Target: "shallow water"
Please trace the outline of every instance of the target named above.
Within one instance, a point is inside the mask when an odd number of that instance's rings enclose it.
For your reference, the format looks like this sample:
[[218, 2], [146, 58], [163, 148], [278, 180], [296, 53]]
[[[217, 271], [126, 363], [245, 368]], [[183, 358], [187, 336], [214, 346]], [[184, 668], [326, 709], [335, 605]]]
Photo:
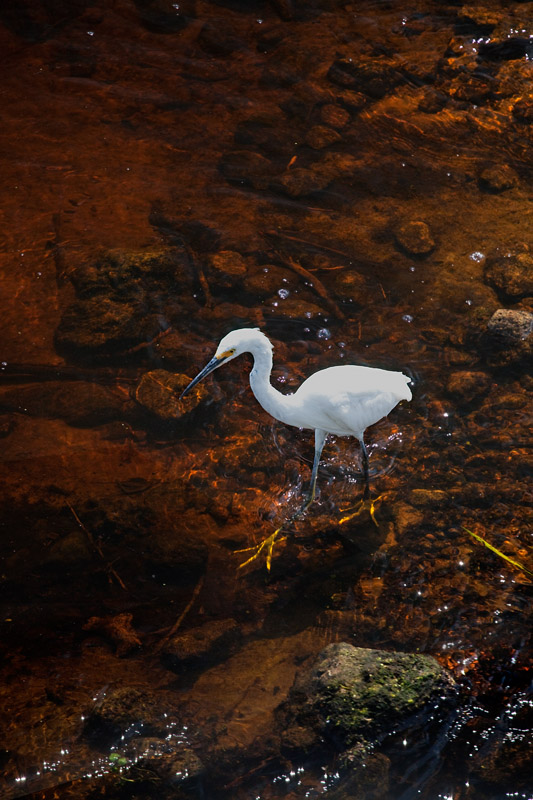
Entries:
[[[386, 3], [284, 2], [72, 2], [44, 1], [5, 4], [0, 12], [3, 79], [1, 279], [5, 302], [1, 322], [2, 558], [2, 793], [7, 798], [129, 797], [312, 798], [533, 798], [528, 740], [531, 730], [531, 334], [495, 335], [488, 322], [499, 308], [533, 313], [531, 237], [531, 4], [515, 2], [474, 11], [446, 2]], [[333, 751], [288, 753], [276, 744], [277, 710], [306, 659], [334, 640], [386, 650], [430, 653], [458, 679], [462, 698], [456, 714], [420, 742], [417, 729], [392, 734], [377, 750], [391, 760], [388, 786], [361, 788]], [[287, 393], [316, 369], [345, 362], [402, 370], [412, 377], [413, 398], [368, 431], [372, 494], [381, 497], [374, 524], [368, 514], [340, 523], [362, 492], [357, 442], [333, 437], [324, 450], [317, 502], [274, 549], [271, 572], [259, 558], [240, 571], [246, 550], [266, 537], [298, 508], [312, 464], [312, 434], [276, 423], [260, 409], [249, 390], [244, 357], [206, 380], [199, 406], [179, 420], [172, 374], [195, 376], [225, 332], [240, 326], [260, 326], [275, 343], [274, 386]], [[86, 722], [107, 696], [121, 689], [147, 693], [144, 724], [158, 749], [158, 771], [139, 761], [141, 725], [92, 736]], [[209, 623], [227, 626], [228, 643], [177, 668], [165, 655], [171, 638]], [[205, 766], [193, 780], [194, 764], [191, 753]]]

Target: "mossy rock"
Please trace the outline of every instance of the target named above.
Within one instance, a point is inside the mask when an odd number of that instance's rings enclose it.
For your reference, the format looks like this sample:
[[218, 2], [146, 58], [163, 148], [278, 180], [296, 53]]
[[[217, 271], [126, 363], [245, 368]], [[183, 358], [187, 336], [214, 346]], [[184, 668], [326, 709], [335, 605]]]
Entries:
[[402, 724], [412, 720], [427, 709], [428, 717], [435, 712], [435, 705], [452, 700], [456, 694], [454, 681], [433, 657], [422, 654], [398, 653], [355, 647], [347, 643], [331, 644], [321, 652], [310, 669], [298, 677], [291, 692], [289, 716], [299, 724], [310, 726], [321, 735], [331, 739], [343, 749], [350, 748], [358, 742], [379, 740]]

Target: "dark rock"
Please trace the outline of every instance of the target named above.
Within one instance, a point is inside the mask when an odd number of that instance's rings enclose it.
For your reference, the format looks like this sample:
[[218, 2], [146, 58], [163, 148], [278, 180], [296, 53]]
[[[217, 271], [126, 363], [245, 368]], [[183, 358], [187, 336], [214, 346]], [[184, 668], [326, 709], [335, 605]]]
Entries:
[[344, 299], [348, 299], [360, 305], [365, 305], [369, 300], [371, 295], [364, 276], [352, 269], [344, 269], [336, 275], [334, 282], [334, 289], [337, 294]]
[[524, 792], [529, 796], [531, 792], [531, 777], [533, 773], [533, 754], [530, 735], [533, 723], [533, 715], [530, 703], [521, 704], [519, 699], [509, 716], [512, 721], [512, 725], [495, 726], [489, 739], [473, 757], [471, 767], [473, 782], [479, 792], [482, 786], [491, 787], [492, 791], [486, 794], [482, 790], [479, 796], [494, 798], [505, 796], [508, 784], [510, 766], [512, 766], [513, 789], [518, 796]]
[[487, 393], [491, 384], [491, 379], [486, 373], [463, 370], [452, 373], [449, 377], [447, 387], [448, 393], [453, 397], [466, 403], [469, 403], [481, 397]]
[[284, 192], [290, 197], [298, 198], [324, 189], [330, 182], [329, 176], [322, 173], [319, 169], [299, 168], [293, 168], [288, 170], [274, 182], [274, 187]]
[[341, 129], [347, 125], [350, 121], [351, 117], [348, 111], [340, 106], [327, 103], [320, 110], [320, 118], [323, 124], [335, 129]]
[[525, 57], [530, 58], [533, 54], [533, 46], [529, 38], [525, 36], [507, 36], [503, 38], [481, 43], [479, 49], [479, 58], [490, 61], [505, 61], [517, 59], [521, 59]]
[[485, 279], [500, 295], [502, 299], [515, 301], [521, 298], [533, 295], [533, 255], [527, 245], [523, 245], [520, 249], [511, 250], [502, 255], [498, 252], [490, 255], [487, 259], [485, 270]]
[[39, 417], [45, 417], [65, 420], [70, 425], [83, 427], [101, 424], [122, 418], [128, 406], [121, 397], [105, 387], [98, 384], [80, 381], [54, 382], [34, 384], [12, 388], [0, 393], [0, 408]]
[[198, 384], [191, 393], [180, 399], [180, 395], [192, 378], [185, 375], [172, 373], [165, 370], [155, 370], [144, 374], [135, 391], [135, 400], [144, 408], [161, 420], [167, 422], [176, 421], [188, 414], [209, 397], [209, 393], [202, 383]]
[[347, 59], [339, 59], [332, 64], [327, 75], [329, 80], [339, 86], [363, 93], [374, 99], [380, 99], [393, 90], [402, 80], [401, 76], [388, 61], [377, 59], [354, 61]]
[[103, 296], [75, 301], [66, 309], [55, 332], [55, 344], [60, 352], [86, 354], [110, 353], [125, 350], [144, 341], [150, 341], [161, 331], [159, 315], [151, 314], [138, 303], [122, 302]]
[[[190, 746], [172, 737], [167, 739], [152, 737], [141, 737], [133, 740], [121, 751], [129, 766], [125, 779], [130, 783], [163, 782], [163, 785], [171, 785], [185, 789], [190, 788], [188, 784], [195, 783], [203, 776], [205, 769], [202, 763]], [[181, 793], [175, 797], [182, 797]]]
[[60, 351], [81, 355], [98, 354], [112, 354], [151, 340], [168, 326], [167, 318], [177, 313], [176, 288], [190, 285], [191, 275], [188, 255], [184, 249], [178, 247], [168, 250], [127, 253], [120, 251], [111, 251], [103, 254], [94, 261], [76, 270], [71, 276], [78, 298], [64, 313], [55, 334], [56, 345]]
[[201, 30], [197, 40], [201, 47], [208, 52], [216, 56], [228, 56], [235, 52], [243, 51], [247, 49], [246, 42], [236, 34], [234, 28], [228, 23], [218, 18], [215, 22], [209, 21], [205, 23]]
[[273, 165], [271, 161], [263, 156], [257, 153], [244, 150], [233, 151], [224, 155], [219, 164], [219, 169], [227, 180], [233, 182], [245, 182], [257, 188], [265, 187], [272, 175], [273, 171]]
[[129, 252], [114, 250], [103, 252], [95, 260], [80, 267], [72, 273], [71, 278], [77, 297], [83, 299], [105, 296], [111, 297], [117, 302], [130, 302], [143, 299], [149, 290], [166, 288], [177, 281], [183, 289], [189, 284], [183, 283], [183, 279], [189, 272], [189, 259], [187, 253], [181, 248], [177, 248], [135, 252]]
[[435, 247], [435, 243], [428, 225], [424, 222], [420, 221], [410, 221], [400, 226], [395, 232], [395, 237], [398, 245], [409, 255], [422, 256], [428, 255]]
[[[15, 422], [13, 418], [9, 415], [0, 414], [0, 439], [8, 437], [15, 429]], [[0, 408], [1, 406], [1, 395], [0, 397]]]
[[124, 656], [141, 645], [141, 641], [132, 626], [132, 614], [127, 613], [124, 613], [113, 616], [101, 617], [91, 617], [83, 627], [84, 630], [91, 631], [95, 631], [107, 638], [115, 645], [117, 655]]
[[154, 693], [145, 691], [135, 687], [124, 687], [108, 691], [89, 711], [86, 715], [84, 730], [84, 734], [88, 739], [97, 743], [101, 746], [127, 733], [132, 726], [143, 730], [143, 735], [154, 735], [164, 731], [165, 725], [162, 709], [157, 697]]
[[191, 667], [198, 668], [199, 664], [205, 667], [217, 660], [227, 657], [239, 641], [241, 635], [239, 625], [232, 619], [212, 621], [173, 637], [165, 645], [162, 651], [163, 660], [170, 667], [179, 671]]
[[447, 97], [441, 93], [432, 88], [427, 88], [418, 104], [418, 109], [426, 113], [438, 113], [447, 104]]
[[505, 163], [501, 165], [494, 165], [486, 168], [480, 173], [479, 180], [480, 188], [493, 193], [500, 193], [518, 185], [518, 177], [515, 171]]
[[513, 106], [512, 111], [514, 117], [519, 121], [528, 124], [533, 123], [533, 94], [528, 94], [517, 99]]
[[316, 162], [310, 168], [292, 168], [288, 170], [275, 180], [272, 185], [292, 197], [304, 196], [314, 192], [323, 190], [334, 180], [350, 180], [358, 165], [358, 161], [354, 156], [333, 152], [327, 154], [324, 158]]
[[229, 288], [242, 283], [243, 278], [247, 273], [247, 265], [240, 253], [230, 250], [223, 250], [209, 256], [208, 262], [216, 282], [219, 286]]
[[487, 331], [491, 337], [502, 344], [511, 346], [520, 344], [530, 339], [533, 332], [533, 314], [526, 311], [502, 309], [498, 309], [492, 316], [487, 325]]
[[66, 570], [76, 569], [78, 567], [86, 567], [87, 563], [93, 560], [95, 554], [84, 531], [77, 529], [54, 541], [41, 559], [42, 564], [52, 566], [56, 568], [60, 565]]
[[503, 15], [502, 11], [495, 10], [485, 6], [471, 5], [464, 5], [459, 11], [457, 16], [461, 19], [473, 22], [478, 26], [490, 28], [493, 28], [499, 24], [502, 19]]
[[332, 128], [325, 125], [314, 125], [307, 133], [305, 139], [307, 144], [314, 149], [319, 150], [341, 141], [342, 138], [338, 132]]
[[277, 265], [268, 264], [264, 264], [255, 267], [251, 270], [244, 280], [244, 287], [246, 291], [260, 299], [264, 299], [275, 294], [280, 290], [285, 289], [290, 292], [298, 283], [293, 273]]
[[134, 0], [142, 24], [149, 30], [155, 33], [166, 34], [171, 34], [182, 30], [188, 23], [191, 17], [195, 17], [195, 0], [186, 0], [177, 4], [170, 0]]
[[421, 728], [435, 713], [436, 706], [440, 705], [443, 711], [455, 701], [456, 691], [454, 681], [432, 656], [403, 653], [394, 653], [355, 647], [346, 643], [328, 645], [318, 656], [314, 664], [296, 678], [287, 703], [280, 708], [282, 719], [290, 730], [295, 725], [310, 728], [319, 736], [324, 736], [342, 749], [351, 748], [371, 740], [375, 741], [417, 717]]

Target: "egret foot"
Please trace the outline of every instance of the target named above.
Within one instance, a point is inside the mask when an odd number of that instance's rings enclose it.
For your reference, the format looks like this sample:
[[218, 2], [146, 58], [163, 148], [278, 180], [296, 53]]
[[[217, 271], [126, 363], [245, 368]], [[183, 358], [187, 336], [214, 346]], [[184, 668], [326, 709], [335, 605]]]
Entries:
[[265, 550], [266, 552], [266, 565], [268, 572], [271, 569], [272, 555], [273, 548], [276, 541], [284, 541], [285, 536], [278, 540], [278, 535], [282, 532], [282, 528], [280, 527], [258, 545], [238, 550], [234, 552], [241, 553], [256, 551], [246, 561], [240, 564], [238, 568], [241, 569], [253, 561]]
[[388, 495], [382, 494], [375, 499], [371, 498], [362, 499], [358, 505], [351, 509], [346, 509], [345, 515], [340, 519], [339, 524], [343, 524], [363, 514], [368, 510], [371, 518], [375, 525], [379, 528], [379, 524], [375, 516], [375, 512], [383, 500]]

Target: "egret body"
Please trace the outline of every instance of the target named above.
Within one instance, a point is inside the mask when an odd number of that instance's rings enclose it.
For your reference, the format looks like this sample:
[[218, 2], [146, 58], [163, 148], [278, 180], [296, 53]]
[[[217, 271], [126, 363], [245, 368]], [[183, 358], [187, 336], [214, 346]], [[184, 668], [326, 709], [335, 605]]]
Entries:
[[270, 378], [273, 362], [273, 347], [269, 339], [258, 329], [245, 328], [232, 331], [222, 338], [212, 359], [184, 390], [182, 397], [197, 383], [220, 366], [245, 352], [252, 353], [254, 362], [250, 377], [250, 385], [256, 398], [265, 411], [284, 424], [315, 430], [315, 451], [310, 486], [305, 503], [292, 520], [304, 511], [314, 499], [318, 469], [322, 451], [328, 433], [357, 438], [360, 444], [365, 485], [364, 500], [369, 497], [368, 456], [364, 440], [365, 430], [389, 414], [401, 400], [411, 400], [412, 395], [408, 384], [410, 379], [404, 373], [363, 366], [347, 365], [330, 367], [316, 372], [303, 382], [294, 394], [284, 395], [271, 385]]

